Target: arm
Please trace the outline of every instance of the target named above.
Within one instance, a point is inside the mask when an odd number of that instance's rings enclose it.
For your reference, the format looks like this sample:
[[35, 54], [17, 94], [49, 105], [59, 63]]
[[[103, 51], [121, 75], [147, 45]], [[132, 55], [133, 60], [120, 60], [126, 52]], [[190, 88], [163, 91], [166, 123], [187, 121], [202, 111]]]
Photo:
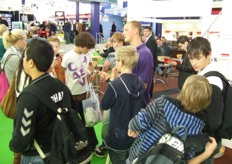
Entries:
[[192, 73], [197, 73], [193, 68], [190, 62], [188, 57], [186, 56], [188, 55], [184, 55], [183, 61], [182, 64], [177, 64], [176, 62], [175, 66], [176, 64], [176, 69], [180, 70], [180, 71]]
[[65, 82], [65, 77], [64, 79], [65, 75], [64, 77], [65, 73], [66, 68], [65, 68], [61, 66], [60, 69], [59, 73], [57, 74], [57, 78], [63, 82], [64, 84]]
[[37, 109], [38, 107], [35, 102], [35, 98], [32, 96], [27, 95], [29, 94], [23, 94], [18, 98], [16, 109], [17, 107], [17, 112], [14, 121], [14, 127], [12, 139], [10, 141], [9, 145], [10, 149], [14, 152], [23, 152], [29, 149], [33, 143], [35, 129], [36, 127], [36, 111], [33, 109]]
[[217, 145], [216, 141], [213, 137], [209, 137], [210, 141], [207, 143], [205, 147], [205, 151], [203, 153], [188, 161], [188, 164], [199, 164], [211, 156], [215, 149], [216, 149]]
[[88, 68], [91, 73], [89, 76], [89, 82], [93, 82], [95, 78], [95, 76], [94, 67], [92, 63], [93, 62], [89, 63], [89, 67]]

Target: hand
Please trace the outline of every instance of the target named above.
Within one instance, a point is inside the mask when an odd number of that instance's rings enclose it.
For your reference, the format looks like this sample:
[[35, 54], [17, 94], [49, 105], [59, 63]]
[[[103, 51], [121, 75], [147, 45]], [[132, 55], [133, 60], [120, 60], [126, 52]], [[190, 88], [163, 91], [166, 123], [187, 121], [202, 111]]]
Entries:
[[177, 64], [177, 62], [176, 62], [172, 60], [171, 60], [167, 63], [174, 66], [178, 65]]
[[58, 58], [54, 58], [52, 63], [51, 66], [53, 68], [57, 66], [60, 61], [60, 60], [59, 56]]
[[89, 78], [89, 82], [93, 82], [95, 78], [95, 73], [92, 73]]
[[98, 74], [101, 80], [108, 80], [110, 78], [108, 74], [107, 73], [103, 71], [99, 71], [99, 73]]
[[217, 146], [217, 142], [216, 142], [215, 138], [211, 137], [209, 137], [210, 141], [208, 142], [207, 143], [205, 147], [205, 153], [210, 156], [214, 151], [215, 150]]
[[129, 129], [128, 130], [128, 135], [129, 137], [136, 138], [139, 134], [139, 132], [137, 131], [133, 131]]

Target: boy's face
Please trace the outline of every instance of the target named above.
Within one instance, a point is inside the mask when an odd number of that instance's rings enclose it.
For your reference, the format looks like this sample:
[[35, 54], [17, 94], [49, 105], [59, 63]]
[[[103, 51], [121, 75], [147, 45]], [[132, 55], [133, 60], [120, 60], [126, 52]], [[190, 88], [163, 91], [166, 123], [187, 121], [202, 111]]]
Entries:
[[148, 29], [144, 29], [144, 35], [146, 38], [150, 36], [152, 34], [150, 30]]
[[210, 59], [211, 55], [210, 53], [207, 57], [205, 56], [201, 53], [197, 58], [192, 58], [190, 57], [189, 59], [191, 64], [195, 71], [198, 71], [196, 72], [203, 70], [206, 66], [210, 64]]
[[123, 41], [118, 40], [114, 39], [116, 40], [113, 40], [113, 47], [116, 51], [118, 49], [116, 48], [120, 48], [118, 47], [123, 46]]
[[54, 41], [50, 42], [50, 43], [52, 46], [54, 53], [54, 54], [58, 54], [60, 49], [60, 44], [58, 42]]

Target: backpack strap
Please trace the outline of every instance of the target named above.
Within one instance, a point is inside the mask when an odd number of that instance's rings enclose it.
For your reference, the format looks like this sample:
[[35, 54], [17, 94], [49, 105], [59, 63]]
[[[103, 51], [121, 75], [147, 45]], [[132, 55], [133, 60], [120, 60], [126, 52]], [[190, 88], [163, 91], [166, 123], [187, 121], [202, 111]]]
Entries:
[[14, 55], [15, 54], [9, 54], [6, 58], [4, 62], [3, 64], [2, 62], [2, 69], [3, 71], [7, 62], [10, 58], [10, 57]]
[[205, 77], [215, 76], [220, 78], [225, 84], [229, 84], [230, 85], [228, 81], [223, 74], [220, 73], [216, 71], [211, 71], [204, 74]]

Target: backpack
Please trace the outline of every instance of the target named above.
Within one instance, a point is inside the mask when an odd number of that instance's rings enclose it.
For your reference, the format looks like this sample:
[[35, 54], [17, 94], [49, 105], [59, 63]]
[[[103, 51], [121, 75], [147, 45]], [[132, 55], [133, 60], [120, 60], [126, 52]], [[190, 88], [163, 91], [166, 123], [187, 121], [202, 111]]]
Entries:
[[232, 82], [228, 80], [220, 73], [216, 71], [209, 71], [211, 72], [207, 72], [204, 76], [206, 77], [213, 76], [219, 77], [222, 80], [223, 84], [223, 88], [222, 93], [224, 106], [223, 111], [223, 115], [222, 122], [221, 126], [218, 131], [218, 134], [221, 138], [230, 139], [232, 138]]
[[[140, 157], [135, 159], [132, 163], [135, 164], [155, 164], [153, 163], [162, 164], [187, 164], [184, 154], [185, 145], [184, 143], [187, 137], [187, 128], [183, 126], [177, 126], [177, 127], [173, 129], [170, 133], [166, 133], [159, 139], [158, 143], [153, 146], [144, 154]], [[184, 128], [184, 135], [181, 137], [178, 136], [177, 133], [179, 130], [183, 130]]]
[[38, 148], [38, 144], [36, 147], [36, 140], [34, 144], [38, 152], [43, 159], [45, 163], [54, 164], [69, 164], [86, 163], [91, 161], [92, 157], [92, 146], [88, 145], [86, 129], [78, 114], [75, 110], [66, 108], [61, 108], [57, 106], [47, 94], [35, 85], [29, 89], [25, 89], [24, 93], [26, 92], [31, 94], [38, 98], [52, 110], [57, 114], [57, 116], [54, 125], [52, 136], [51, 149], [50, 157], [46, 157], [43, 153], [42, 156]]
[[5, 73], [4, 68], [6, 63], [10, 58], [13, 54], [11, 54], [7, 56], [4, 63], [1, 63], [0, 61], [0, 102], [1, 102], [9, 87], [9, 82]]

